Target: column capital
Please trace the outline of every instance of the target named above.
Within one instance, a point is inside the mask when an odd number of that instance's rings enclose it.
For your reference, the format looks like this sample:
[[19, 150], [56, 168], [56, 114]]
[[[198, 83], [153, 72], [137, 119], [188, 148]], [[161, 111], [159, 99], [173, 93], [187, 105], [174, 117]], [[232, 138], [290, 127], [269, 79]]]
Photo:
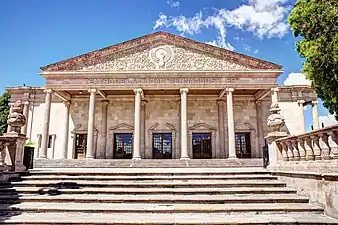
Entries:
[[225, 103], [225, 99], [217, 99], [216, 102], [218, 104], [224, 104]]
[[95, 88], [91, 88], [93, 89], [88, 89], [88, 92], [91, 94], [95, 94], [99, 91]]
[[109, 100], [103, 100], [100, 102], [104, 105], [108, 105], [109, 104]]
[[303, 106], [305, 102], [305, 100], [299, 100], [297, 101], [298, 105], [302, 105]]
[[225, 89], [227, 93], [231, 93], [234, 92], [234, 88], [227, 88]]
[[261, 106], [262, 104], [262, 100], [255, 100], [255, 104]]
[[319, 101], [317, 99], [316, 101], [312, 101], [311, 104], [314, 105], [318, 105]]
[[137, 88], [133, 90], [135, 94], [142, 94], [143, 92], [144, 91], [140, 88]]
[[270, 89], [272, 90], [270, 91], [275, 92], [279, 92], [279, 88], [278, 87], [274, 87]]
[[188, 93], [189, 89], [187, 88], [180, 88], [180, 92], [181, 94], [184, 93]]
[[22, 102], [24, 103], [22, 104], [26, 105], [29, 105], [30, 102], [27, 100]]
[[147, 100], [141, 100], [141, 106], [145, 106], [148, 102]]
[[64, 101], [63, 103], [68, 109], [70, 106], [70, 101]]
[[53, 90], [51, 89], [44, 89], [44, 93], [48, 93], [49, 94], [53, 93]]

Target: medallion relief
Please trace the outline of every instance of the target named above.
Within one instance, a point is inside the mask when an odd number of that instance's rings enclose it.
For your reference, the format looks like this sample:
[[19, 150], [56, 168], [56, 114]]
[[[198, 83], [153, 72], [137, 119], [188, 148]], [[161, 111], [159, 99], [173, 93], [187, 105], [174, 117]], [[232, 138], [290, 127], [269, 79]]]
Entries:
[[196, 71], [200, 70], [209, 71], [242, 70], [250, 70], [250, 67], [249, 67], [221, 59], [208, 53], [200, 52], [172, 45], [163, 44], [158, 46], [150, 45], [142, 46], [112, 55], [106, 56], [104, 60], [94, 65], [82, 67], [81, 71], [135, 71], [139, 70], [144, 71], [158, 70], [179, 71]]

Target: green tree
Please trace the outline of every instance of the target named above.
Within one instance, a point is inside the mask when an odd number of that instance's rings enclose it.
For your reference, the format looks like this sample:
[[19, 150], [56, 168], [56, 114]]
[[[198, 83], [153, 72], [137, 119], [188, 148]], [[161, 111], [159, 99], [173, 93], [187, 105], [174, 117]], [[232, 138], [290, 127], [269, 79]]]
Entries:
[[296, 48], [301, 57], [305, 58], [302, 71], [308, 79], [312, 81], [312, 85], [318, 95], [324, 102], [324, 106], [328, 108], [330, 113], [336, 115], [336, 119], [338, 119], [338, 0], [298, 0], [296, 3], [294, 8], [289, 16], [288, 21], [294, 33], [294, 37], [302, 37], [296, 44]]
[[1, 96], [0, 97], [0, 135], [6, 132], [7, 128], [7, 121], [9, 113], [10, 108], [9, 104], [10, 100], [10, 94], [6, 92]]

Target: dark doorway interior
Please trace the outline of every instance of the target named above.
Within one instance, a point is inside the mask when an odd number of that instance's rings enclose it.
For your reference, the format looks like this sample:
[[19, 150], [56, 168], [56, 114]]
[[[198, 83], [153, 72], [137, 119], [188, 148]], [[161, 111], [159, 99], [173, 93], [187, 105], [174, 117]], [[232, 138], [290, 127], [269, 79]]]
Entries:
[[170, 133], [153, 133], [153, 158], [156, 159], [172, 159], [172, 134]]
[[114, 147], [113, 158], [116, 159], [131, 159], [132, 157], [132, 148], [133, 143], [132, 134], [130, 133], [117, 133], [115, 134], [114, 135]]
[[251, 158], [251, 148], [250, 137], [250, 133], [235, 133], [235, 138], [236, 152], [237, 158]]
[[193, 158], [196, 159], [211, 159], [212, 157], [212, 152], [211, 137], [211, 133], [193, 133], [192, 136], [193, 154]]
[[82, 159], [86, 157], [87, 143], [87, 134], [76, 134], [75, 153], [75, 159]]

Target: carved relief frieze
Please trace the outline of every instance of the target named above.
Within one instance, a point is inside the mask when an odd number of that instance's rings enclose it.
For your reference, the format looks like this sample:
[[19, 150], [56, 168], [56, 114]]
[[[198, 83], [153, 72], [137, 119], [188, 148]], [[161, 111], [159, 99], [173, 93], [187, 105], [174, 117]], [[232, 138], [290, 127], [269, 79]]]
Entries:
[[163, 44], [161, 45], [144, 45], [133, 48], [132, 49], [104, 57], [104, 61], [98, 62], [97, 64], [83, 67], [80, 71], [128, 71], [141, 70], [145, 71], [152, 70], [187, 71], [200, 71], [204, 70], [209, 71], [236, 70], [250, 70], [250, 68], [233, 62], [216, 57], [207, 53], [198, 52], [194, 50], [172, 45]]

